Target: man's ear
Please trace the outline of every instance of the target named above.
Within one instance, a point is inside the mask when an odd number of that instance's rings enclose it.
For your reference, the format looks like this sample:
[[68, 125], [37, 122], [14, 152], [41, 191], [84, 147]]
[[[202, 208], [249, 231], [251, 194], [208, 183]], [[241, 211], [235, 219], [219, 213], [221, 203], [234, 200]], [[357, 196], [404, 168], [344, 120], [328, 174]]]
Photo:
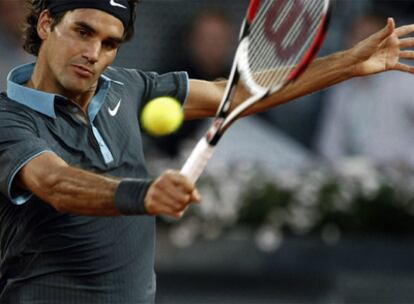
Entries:
[[37, 27], [38, 36], [43, 40], [47, 39], [51, 31], [51, 30], [53, 19], [50, 14], [48, 10], [45, 10], [41, 12], [41, 13], [38, 20]]

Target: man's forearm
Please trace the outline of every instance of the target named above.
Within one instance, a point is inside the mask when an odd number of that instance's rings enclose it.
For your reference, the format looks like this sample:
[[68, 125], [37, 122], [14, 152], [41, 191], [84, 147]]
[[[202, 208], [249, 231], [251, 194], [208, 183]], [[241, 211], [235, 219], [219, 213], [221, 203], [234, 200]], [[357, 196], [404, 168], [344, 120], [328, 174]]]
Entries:
[[[354, 76], [352, 68], [353, 64], [351, 56], [344, 51], [315, 60], [303, 75], [296, 81], [288, 85], [280, 91], [272, 95], [245, 111], [242, 115], [248, 115], [264, 111], [270, 108], [309, 94], [328, 87], [345, 80], [349, 79]], [[192, 92], [191, 97], [185, 108], [187, 119], [192, 119], [214, 116], [219, 101], [224, 93], [226, 85], [226, 81], [209, 82], [196, 80], [192, 80], [191, 85]], [[232, 108], [236, 107], [251, 95], [243, 86], [239, 86], [235, 95], [235, 99], [232, 104]]]
[[346, 51], [316, 59], [312, 64], [298, 80], [288, 85], [280, 91], [270, 96], [253, 107], [247, 110], [244, 114], [248, 115], [266, 110], [267, 109], [287, 102], [323, 89], [353, 77], [353, 66], [352, 57], [347, 55]]
[[155, 180], [150, 179], [126, 178], [119, 179], [105, 176], [69, 166], [66, 162], [54, 153], [49, 152], [42, 154], [28, 162], [19, 172], [16, 182], [20, 187], [27, 189], [52, 206], [59, 212], [93, 216], [142, 215], [168, 215], [176, 217], [180, 217], [188, 204], [200, 201], [200, 197], [193, 183], [177, 171], [167, 170]]
[[117, 209], [115, 203], [115, 197], [120, 181], [116, 179], [93, 173], [70, 166], [62, 159], [54, 153], [46, 152], [33, 159], [22, 168], [17, 176], [16, 183], [21, 187], [30, 191], [60, 212], [64, 212], [85, 215], [94, 215], [101, 216], [118, 215], [121, 213]]
[[62, 167], [57, 170], [47, 178], [41, 188], [35, 189], [37, 195], [51, 205], [60, 212], [71, 213], [82, 215], [107, 216], [115, 216], [120, 214], [115, 205], [115, 194], [120, 182], [115, 179], [92, 173], [79, 169], [68, 166]]

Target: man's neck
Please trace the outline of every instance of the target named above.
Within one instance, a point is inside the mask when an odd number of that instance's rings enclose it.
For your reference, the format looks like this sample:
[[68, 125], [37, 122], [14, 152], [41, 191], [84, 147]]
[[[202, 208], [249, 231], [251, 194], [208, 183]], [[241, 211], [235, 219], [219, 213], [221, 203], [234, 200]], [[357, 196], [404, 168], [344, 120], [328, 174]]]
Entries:
[[27, 87], [37, 90], [45, 92], [54, 94], [61, 95], [69, 99], [73, 102], [79, 105], [80, 108], [86, 113], [87, 113], [88, 106], [96, 92], [98, 85], [97, 83], [88, 90], [84, 92], [80, 93], [76, 92], [72, 92], [64, 88], [57, 82], [51, 82], [46, 80], [47, 78], [41, 76], [49, 73], [41, 66], [46, 67], [38, 61], [36, 64], [31, 78], [26, 84]]

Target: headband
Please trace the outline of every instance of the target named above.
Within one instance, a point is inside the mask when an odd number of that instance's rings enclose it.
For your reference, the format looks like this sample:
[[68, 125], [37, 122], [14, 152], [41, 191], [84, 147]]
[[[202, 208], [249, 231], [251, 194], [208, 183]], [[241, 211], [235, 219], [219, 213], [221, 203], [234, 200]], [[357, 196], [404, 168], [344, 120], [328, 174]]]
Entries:
[[99, 10], [104, 11], [112, 15], [120, 20], [123, 23], [125, 31], [130, 23], [132, 13], [131, 8], [127, 0], [57, 0], [55, 1], [48, 1], [49, 3], [47, 9], [53, 14], [59, 13], [82, 8], [90, 8]]

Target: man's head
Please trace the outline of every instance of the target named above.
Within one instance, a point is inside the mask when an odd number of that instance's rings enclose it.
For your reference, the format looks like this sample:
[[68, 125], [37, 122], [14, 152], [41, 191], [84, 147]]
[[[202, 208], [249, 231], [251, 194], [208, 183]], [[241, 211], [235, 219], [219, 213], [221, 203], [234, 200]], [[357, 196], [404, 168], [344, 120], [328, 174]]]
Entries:
[[[66, 2], [81, 3], [84, 1], [82, 0], [69, 1], [65, 0], [25, 0], [27, 9], [30, 11], [26, 19], [24, 42], [23, 48], [30, 54], [37, 56], [39, 51], [42, 40], [39, 36], [37, 30], [38, 20], [42, 12], [51, 6], [56, 7], [56, 3]], [[125, 42], [131, 39], [134, 33], [134, 24], [136, 16], [135, 9], [137, 5], [141, 0], [122, 0], [123, 2], [127, 2], [129, 7], [130, 17], [128, 26], [124, 30], [124, 40]], [[63, 18], [67, 11], [55, 12], [50, 12], [53, 22], [53, 27], [57, 25]], [[116, 9], [123, 5], [116, 1], [108, 0], [96, 0], [90, 2], [95, 2], [99, 3], [107, 1], [108, 4]]]
[[135, 7], [139, 0], [27, 0], [30, 5], [30, 13], [27, 19], [27, 27], [24, 47], [28, 52], [37, 56], [37, 82], [33, 84], [39, 89], [71, 97], [90, 91], [94, 91], [99, 77], [103, 72], [115, 59], [120, 44], [132, 37], [135, 14]]
[[211, 78], [222, 76], [223, 71], [227, 69], [228, 62], [232, 55], [237, 37], [230, 18], [224, 12], [217, 10], [202, 10], [193, 19], [186, 41], [188, 46], [191, 58], [198, 67], [204, 73], [206, 77]]

